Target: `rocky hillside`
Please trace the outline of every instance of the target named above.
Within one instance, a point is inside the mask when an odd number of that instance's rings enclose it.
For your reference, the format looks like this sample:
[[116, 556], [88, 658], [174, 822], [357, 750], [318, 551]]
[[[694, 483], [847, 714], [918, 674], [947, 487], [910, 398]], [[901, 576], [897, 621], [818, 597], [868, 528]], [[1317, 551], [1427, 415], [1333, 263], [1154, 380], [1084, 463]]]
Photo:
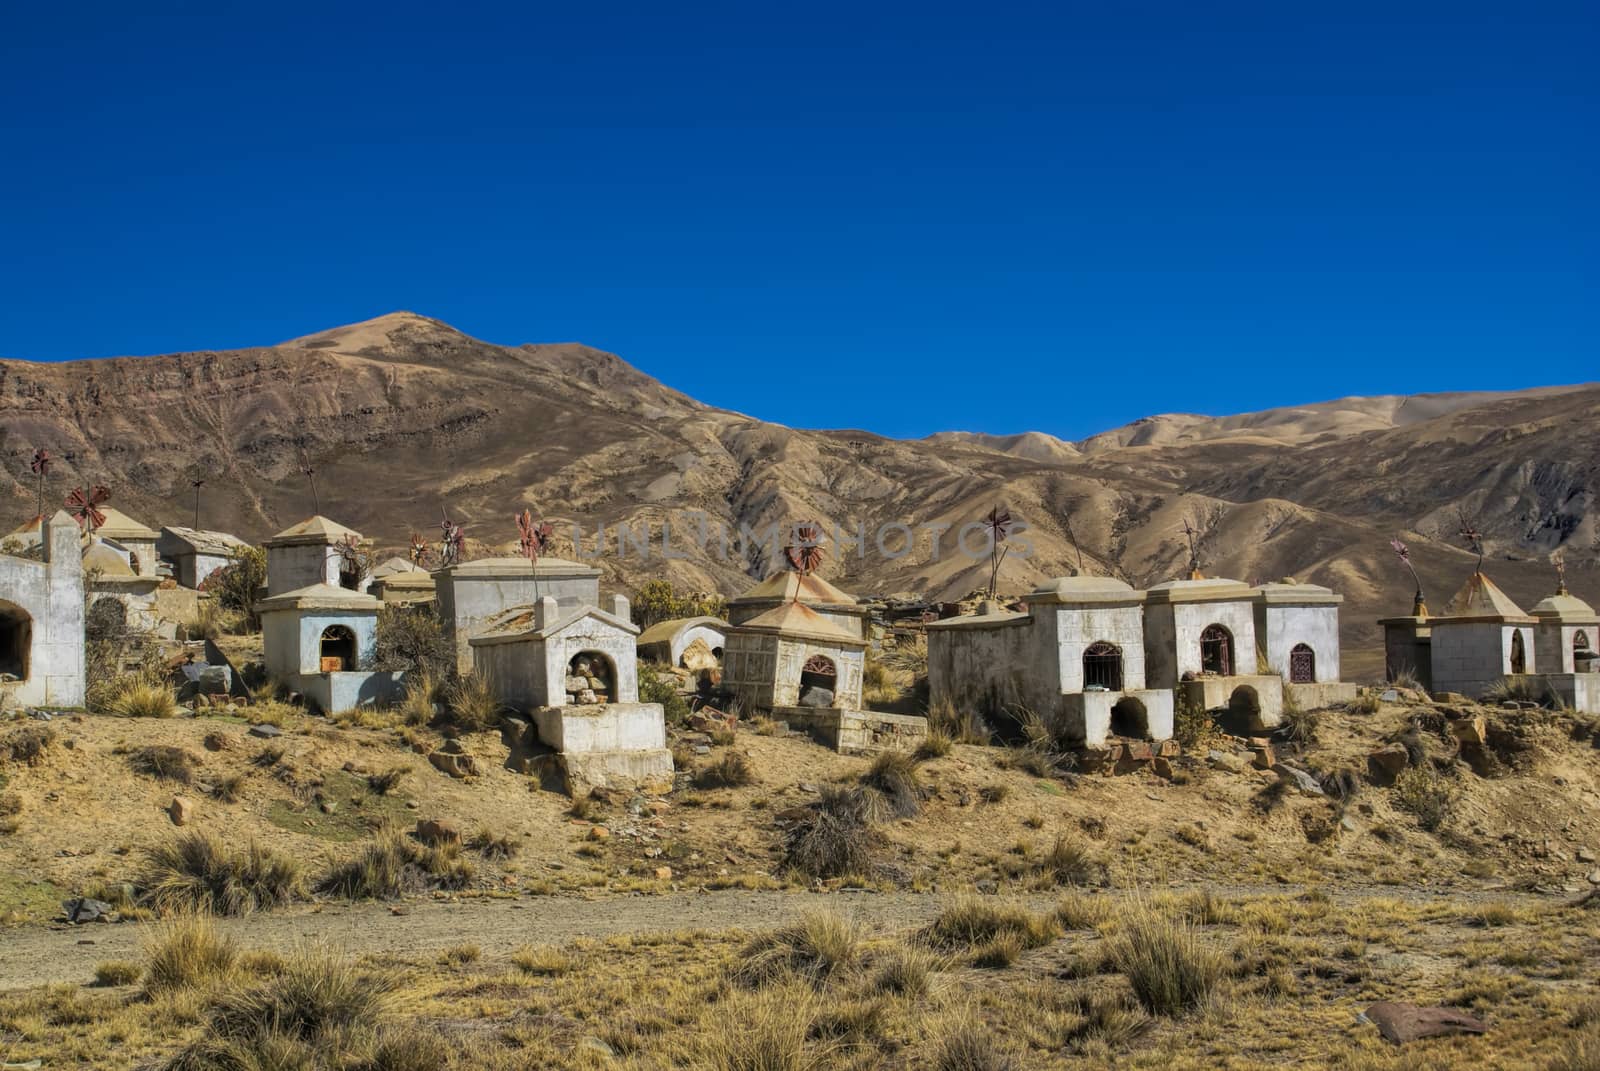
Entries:
[[[313, 498], [299, 459], [311, 462], [323, 510], [391, 547], [434, 525], [445, 508], [485, 546], [514, 540], [512, 513], [526, 505], [558, 522], [608, 534], [600, 564], [619, 585], [663, 574], [686, 586], [736, 591], [767, 566], [756, 554], [724, 553], [718, 533], [811, 519], [868, 536], [865, 553], [834, 547], [824, 572], [847, 590], [952, 597], [984, 584], [988, 568], [955, 552], [955, 529], [1001, 502], [1030, 526], [1031, 555], [1006, 559], [1002, 586], [1013, 592], [1078, 566], [1148, 584], [1180, 574], [1187, 560], [1184, 522], [1198, 526], [1206, 571], [1250, 580], [1294, 576], [1343, 590], [1354, 669], [1374, 669], [1378, 615], [1406, 610], [1410, 592], [1386, 544], [1397, 531], [1407, 533], [1434, 604], [1442, 604], [1472, 566], [1454, 533], [1462, 509], [1485, 531], [1495, 579], [1526, 605], [1553, 586], [1550, 554], [1564, 552], [1575, 588], [1600, 598], [1600, 537], [1595, 518], [1600, 387], [1352, 399], [1231, 417], [1157, 416], [1073, 444], [1035, 431], [1008, 437], [949, 432], [918, 441], [889, 440], [861, 431], [795, 430], [698, 404], [608, 354], [575, 344], [501, 346], [478, 341], [424, 316], [398, 313], [265, 348], [49, 364], [0, 360], [0, 525], [7, 529], [33, 514], [32, 450], [43, 445], [58, 457], [51, 499], [79, 481], [108, 483], [119, 507], [152, 525], [191, 520], [191, 479], [205, 478], [201, 523], [258, 539], [309, 515]], [[618, 526], [653, 530], [655, 558], [618, 552]], [[907, 553], [901, 533], [886, 536], [887, 557], [872, 544], [881, 525], [907, 523], [920, 534]], [[936, 551], [923, 525], [952, 525]], [[661, 530], [670, 529], [674, 560], [660, 558]]]

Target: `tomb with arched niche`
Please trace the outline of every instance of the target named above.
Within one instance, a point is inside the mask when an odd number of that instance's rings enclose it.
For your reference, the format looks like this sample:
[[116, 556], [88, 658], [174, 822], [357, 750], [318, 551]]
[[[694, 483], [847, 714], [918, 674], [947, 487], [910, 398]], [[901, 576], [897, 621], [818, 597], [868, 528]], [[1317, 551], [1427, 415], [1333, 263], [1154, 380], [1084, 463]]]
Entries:
[[85, 590], [79, 526], [64, 510], [37, 524], [38, 538], [26, 557], [0, 551], [0, 713], [18, 708], [82, 707], [85, 694], [84, 659]]
[[264, 664], [271, 675], [305, 697], [308, 705], [326, 714], [396, 701], [404, 691], [401, 673], [375, 670], [377, 619], [381, 603], [369, 595], [324, 582], [267, 597], [254, 606], [261, 620]]
[[1454, 692], [1480, 699], [1506, 678], [1538, 673], [1540, 658], [1535, 642], [1535, 627], [1539, 619], [1525, 612], [1484, 573], [1475, 571], [1446, 606], [1443, 614], [1429, 618], [1431, 686], [1437, 692]]
[[[1259, 645], [1263, 638], [1257, 629], [1257, 611], [1262, 592], [1235, 580], [1197, 577], [1154, 585], [1146, 594], [1144, 639], [1147, 682], [1154, 687], [1171, 688], [1194, 709], [1243, 715], [1249, 729], [1272, 729], [1282, 722], [1284, 686], [1292, 640], [1284, 650], [1281, 668]], [[1249, 704], [1236, 701], [1236, 693], [1253, 696]], [[1330, 664], [1337, 671], [1337, 655]]]
[[636, 645], [639, 629], [631, 620], [628, 599], [613, 595], [604, 609], [586, 602], [563, 602], [553, 594], [501, 612], [468, 640], [473, 666], [506, 709], [528, 719], [513, 744], [529, 762], [557, 773], [565, 791], [579, 793], [584, 785], [607, 787], [644, 783], [669, 783], [674, 768], [666, 740], [663, 705], [639, 701]]
[[1530, 614], [1534, 619], [1534, 661], [1550, 688], [1566, 706], [1585, 714], [1600, 714], [1600, 617], [1589, 603], [1569, 593], [1563, 583], [1555, 594], [1542, 600], [1531, 609]]
[[1341, 681], [1339, 614], [1342, 597], [1325, 587], [1288, 578], [1281, 581], [1263, 584], [1255, 589], [1254, 608], [1256, 639], [1268, 668], [1281, 677], [1285, 694], [1302, 710], [1324, 708], [1356, 699], [1358, 686]]
[[1172, 736], [1173, 698], [1170, 690], [1147, 687], [1143, 594], [1122, 581], [1105, 577], [1063, 577], [1046, 582], [1026, 596], [1026, 612], [1006, 612], [985, 606], [985, 612], [926, 624], [928, 640], [930, 704], [982, 715], [993, 723], [1030, 714], [1044, 719], [1055, 737], [1070, 746], [1099, 750], [1115, 738], [1159, 742]]

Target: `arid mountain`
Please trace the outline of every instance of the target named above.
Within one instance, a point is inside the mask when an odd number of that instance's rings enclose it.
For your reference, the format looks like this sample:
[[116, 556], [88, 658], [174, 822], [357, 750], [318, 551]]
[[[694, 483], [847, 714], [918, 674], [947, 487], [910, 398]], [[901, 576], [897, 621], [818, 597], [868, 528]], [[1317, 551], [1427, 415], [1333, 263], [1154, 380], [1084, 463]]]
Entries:
[[[1035, 431], [1007, 437], [954, 432], [910, 442], [854, 431], [795, 430], [699, 404], [608, 354], [577, 344], [502, 346], [478, 341], [426, 317], [401, 312], [265, 348], [47, 364], [0, 360], [0, 532], [34, 514], [33, 449], [43, 445], [59, 458], [49, 484], [52, 504], [79, 482], [106, 482], [118, 507], [151, 525], [192, 521], [192, 479], [204, 479], [200, 523], [258, 540], [311, 514], [314, 499], [300, 459], [310, 462], [322, 510], [392, 548], [433, 527], [446, 509], [478, 543], [498, 547], [516, 538], [512, 514], [523, 507], [584, 531], [586, 555], [604, 524], [607, 548], [597, 560], [614, 583], [631, 585], [660, 574], [688, 587], [735, 592], [770, 566], [769, 554], [744, 551], [718, 536], [813, 519], [865, 541], [865, 548], [832, 547], [823, 573], [850, 591], [954, 597], [986, 584], [989, 565], [957, 551], [958, 530], [1001, 502], [1029, 526], [1030, 555], [1013, 552], [1002, 565], [1002, 588], [1014, 593], [1079, 566], [1149, 584], [1184, 572], [1186, 521], [1201, 529], [1200, 556], [1208, 573], [1254, 580], [1293, 576], [1343, 591], [1350, 668], [1360, 676], [1376, 670], [1377, 616], [1406, 611], [1411, 593], [1387, 540], [1405, 532], [1436, 608], [1444, 603], [1473, 566], [1456, 533], [1461, 510], [1486, 534], [1492, 575], [1526, 606], [1553, 587], [1550, 554], [1564, 552], [1575, 589], [1600, 599], [1597, 446], [1600, 442], [1600, 386], [1351, 399], [1223, 418], [1154, 416], [1073, 444]], [[636, 546], [644, 524], [653, 532], [648, 560]], [[926, 525], [949, 525], [936, 551]], [[663, 530], [675, 557], [662, 556]]]

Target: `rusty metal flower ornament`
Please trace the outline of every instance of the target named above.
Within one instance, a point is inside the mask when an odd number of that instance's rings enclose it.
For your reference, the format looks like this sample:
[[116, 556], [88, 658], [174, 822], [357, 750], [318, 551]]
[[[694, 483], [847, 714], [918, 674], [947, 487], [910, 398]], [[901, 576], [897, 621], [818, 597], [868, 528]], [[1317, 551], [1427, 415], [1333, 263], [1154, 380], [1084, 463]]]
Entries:
[[1422, 584], [1410, 556], [1409, 547], [1397, 537], [1390, 541], [1390, 545], [1402, 563], [1410, 573], [1415, 584], [1415, 592], [1413, 610], [1413, 616], [1426, 616], [1426, 608]]
[[409, 559], [413, 566], [419, 568], [425, 568], [432, 556], [433, 552], [425, 537], [419, 533], [413, 533], [410, 538]]
[[1484, 554], [1484, 547], [1481, 533], [1467, 518], [1463, 511], [1458, 508], [1459, 533], [1469, 548], [1477, 557], [1475, 572], [1481, 573]]
[[356, 535], [351, 534], [335, 545], [335, 550], [340, 560], [340, 575], [349, 575], [357, 583], [370, 572], [371, 556]]
[[52, 463], [52, 457], [47, 449], [40, 448], [35, 451], [30, 466], [31, 470], [37, 477], [37, 513], [42, 519], [44, 507], [44, 483]]
[[102, 485], [95, 485], [88, 489], [75, 487], [64, 502], [70, 514], [85, 531], [91, 533], [105, 524], [106, 519], [99, 507], [107, 502], [110, 496], [110, 490]]
[[794, 530], [794, 542], [784, 547], [784, 554], [791, 570], [802, 576], [812, 575], [820, 566], [823, 558], [823, 551], [820, 545], [821, 528], [814, 522], [807, 522], [797, 526]]
[[1013, 519], [1009, 511], [996, 505], [983, 520], [983, 526], [989, 534], [991, 565], [988, 593], [989, 599], [995, 599], [997, 591], [998, 573], [1003, 560], [1010, 548], [1004, 545], [1012, 529]]
[[529, 510], [525, 509], [515, 517], [519, 532], [519, 545], [521, 552], [535, 566], [539, 558], [548, 548], [553, 529], [548, 522], [534, 520]]

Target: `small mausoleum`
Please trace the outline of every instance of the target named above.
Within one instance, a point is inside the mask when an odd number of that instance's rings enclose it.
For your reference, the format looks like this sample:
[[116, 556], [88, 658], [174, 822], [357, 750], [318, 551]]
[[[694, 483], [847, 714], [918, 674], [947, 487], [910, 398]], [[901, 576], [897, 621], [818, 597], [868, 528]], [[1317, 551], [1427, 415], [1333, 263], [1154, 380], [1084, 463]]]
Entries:
[[357, 707], [388, 703], [398, 698], [402, 692], [401, 673], [374, 671], [377, 615], [381, 604], [372, 596], [325, 582], [267, 597], [253, 607], [262, 622], [264, 661], [268, 672], [305, 697], [314, 708], [328, 714]]
[[110, 549], [123, 559], [133, 576], [156, 578], [158, 564], [157, 533], [119, 510], [108, 506], [100, 508], [105, 522], [96, 527], [92, 534], [86, 537], [87, 541], [96, 542]]
[[983, 613], [927, 623], [930, 705], [950, 705], [961, 712], [975, 711], [993, 720], [1000, 712], [1026, 710], [1043, 719], [1056, 736], [1077, 747], [1100, 749], [1113, 737], [1160, 742], [1172, 738], [1173, 700], [1171, 691], [1146, 688], [1143, 593], [1116, 579], [1104, 577], [1064, 577], [1045, 582], [1026, 597], [1027, 612], [1006, 612], [986, 606]]
[[196, 590], [214, 573], [230, 564], [239, 551], [248, 547], [246, 542], [228, 533], [175, 526], [162, 527], [156, 542], [156, 550], [162, 560], [169, 564], [173, 578], [179, 586]]
[[1589, 603], [1569, 594], [1563, 582], [1556, 594], [1538, 602], [1530, 612], [1535, 621], [1534, 632], [1535, 661], [1548, 684], [1566, 706], [1584, 714], [1600, 714], [1600, 617]]
[[424, 570], [411, 569], [403, 572], [394, 572], [374, 579], [368, 591], [384, 603], [411, 604], [433, 602], [436, 597], [436, 585], [432, 574]]
[[540, 557], [535, 564], [522, 557], [496, 557], [460, 563], [434, 573], [435, 597], [443, 628], [456, 647], [458, 669], [465, 673], [474, 665], [470, 639], [493, 621], [515, 608], [530, 608], [546, 597], [553, 597], [562, 607], [600, 606], [600, 569], [555, 557]]
[[1236, 580], [1198, 577], [1155, 585], [1146, 593], [1145, 610], [1146, 684], [1151, 687], [1175, 689], [1192, 707], [1207, 711], [1225, 710], [1257, 731], [1280, 725], [1283, 711], [1283, 677], [1257, 671], [1256, 590]]
[[1318, 709], [1355, 700], [1358, 690], [1356, 685], [1340, 681], [1339, 607], [1343, 598], [1327, 587], [1287, 579], [1258, 586], [1254, 600], [1256, 637], [1270, 670], [1280, 675], [1286, 692], [1301, 709]]
[[530, 750], [558, 753], [569, 792], [580, 783], [601, 786], [671, 778], [674, 763], [666, 746], [664, 711], [659, 703], [639, 703], [636, 654], [637, 627], [631, 622], [627, 598], [614, 595], [607, 609], [585, 604], [564, 604], [547, 594], [533, 604], [505, 611], [469, 641], [475, 667], [505, 706], [532, 719], [536, 739], [521, 741]]
[[[136, 573], [126, 556], [99, 538], [97, 533], [82, 554], [84, 577], [93, 616], [103, 625], [115, 621], [141, 631], [153, 629], [156, 625], [156, 592], [162, 580], [153, 571], [154, 561], [148, 558], [153, 572], [147, 574]], [[115, 603], [118, 609], [113, 611], [102, 603]]]
[[660, 621], [639, 634], [637, 645], [639, 657], [666, 665], [698, 671], [711, 668], [719, 664], [724, 654], [728, 622], [710, 615]]
[[1537, 620], [1517, 606], [1486, 574], [1475, 571], [1446, 607], [1445, 614], [1431, 619], [1431, 688], [1441, 692], [1456, 692], [1478, 699], [1505, 677], [1535, 672], [1536, 660], [1534, 627]]
[[81, 707], [85, 699], [84, 616], [84, 579], [79, 526], [67, 512], [59, 511], [40, 525], [37, 560], [0, 552], [0, 711], [26, 707]]
[[316, 515], [266, 540], [263, 545], [267, 551], [268, 597], [315, 586], [324, 585], [365, 593], [371, 578], [350, 570], [338, 547], [353, 538], [358, 544], [363, 538], [360, 533], [320, 515]]

